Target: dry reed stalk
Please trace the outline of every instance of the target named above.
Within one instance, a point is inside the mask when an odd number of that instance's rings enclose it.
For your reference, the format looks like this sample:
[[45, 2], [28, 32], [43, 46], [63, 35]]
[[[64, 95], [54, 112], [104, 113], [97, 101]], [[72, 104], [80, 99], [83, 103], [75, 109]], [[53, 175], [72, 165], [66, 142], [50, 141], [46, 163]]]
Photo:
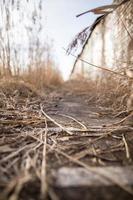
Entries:
[[52, 200], [60, 200], [58, 196], [56, 194], [52, 189], [53, 188], [49, 188], [48, 193], [51, 199]]
[[82, 123], [73, 117], [68, 115], [60, 114], [58, 114], [58, 115], [66, 117], [73, 120], [74, 121], [78, 123], [76, 124], [79, 124], [82, 128], [83, 131], [85, 131], [89, 129]]
[[[86, 147], [87, 145], [87, 149], [86, 150], [82, 150], [82, 151], [80, 154], [79, 152], [78, 159], [80, 159], [85, 156], [88, 155], [89, 151], [92, 147], [92, 145], [95, 145], [99, 140], [103, 139], [108, 136], [112, 136], [111, 135], [115, 133], [113, 132], [117, 133], [117, 130], [119, 134], [119, 128], [120, 127], [116, 128], [113, 130], [108, 131], [107, 133], [103, 134], [97, 138], [92, 141], [87, 142], [83, 143], [82, 144], [83, 148], [85, 146]], [[123, 145], [122, 141], [121, 143], [117, 145], [114, 147], [112, 147], [113, 149], [117, 147], [117, 148], [123, 146]], [[125, 130], [123, 129], [122, 129], [123, 131]], [[123, 133], [122, 131], [121, 133]], [[119, 139], [121, 139], [120, 137]]]
[[31, 180], [31, 176], [27, 174], [25, 174], [27, 175], [18, 179], [14, 193], [9, 197], [9, 200], [18, 200], [19, 194], [21, 190], [23, 187], [23, 185]]
[[117, 122], [110, 125], [108, 126], [119, 125], [126, 121], [127, 120], [129, 120], [127, 119], [133, 116], [133, 112], [132, 112], [127, 116], [125, 117], [121, 120]]
[[47, 134], [48, 132], [47, 127], [48, 129], [47, 125], [47, 121], [45, 117], [45, 133], [42, 141], [43, 143], [42, 159], [41, 174], [41, 193], [42, 199], [45, 199], [47, 190], [47, 185], [46, 170], [46, 155], [47, 141]]
[[[128, 76], [125, 75], [110, 69], [109, 69], [106, 67], [99, 66], [89, 62], [83, 59], [78, 57], [71, 53], [70, 54], [70, 55], [76, 58], [84, 63], [96, 68], [100, 69], [104, 71], [108, 72], [121, 77], [128, 79]], [[63, 48], [66, 52], [67, 52], [67, 50]], [[132, 77], [131, 80], [133, 79]]]
[[129, 148], [125, 137], [124, 134], [122, 137], [124, 144], [126, 152], [126, 157], [129, 161], [131, 159], [130, 154]]
[[[72, 162], [75, 163], [84, 168], [88, 171], [90, 171], [97, 174], [98, 175], [102, 178], [104, 178], [108, 180], [112, 183], [116, 185], [125, 191], [132, 195], [133, 195], [133, 191], [130, 187], [122, 185], [119, 181], [114, 179], [112, 176], [112, 173], [111, 175], [104, 172], [100, 172], [96, 170], [91, 167], [90, 167], [81, 161], [80, 161], [77, 159], [76, 159], [61, 151], [60, 148], [59, 149], [57, 145], [56, 149], [53, 150], [62, 155]], [[49, 147], [51, 146], [49, 145], [48, 145]]]
[[26, 145], [22, 147], [16, 151], [12, 153], [11, 153], [7, 156], [6, 156], [2, 159], [0, 160], [0, 164], [4, 163], [5, 162], [6, 162], [12, 158], [16, 156], [21, 152], [26, 150], [27, 149], [35, 147], [34, 146], [34, 144], [29, 144], [31, 145]]
[[66, 128], [57, 122], [55, 120], [45, 113], [42, 106], [40, 106], [41, 108], [41, 113], [48, 119], [52, 122], [59, 127], [64, 131], [71, 135], [73, 135], [73, 132], [70, 131]]
[[[118, 180], [114, 179], [114, 177], [112, 176], [113, 175], [105, 172], [100, 172], [95, 169], [94, 169], [91, 167], [90, 167], [78, 159], [74, 158], [66, 153], [64, 153], [61, 149], [60, 151], [60, 146], [59, 148], [57, 144], [56, 143], [56, 148], [52, 149], [54, 151], [59, 154], [60, 154], [72, 162], [79, 165], [80, 166], [84, 168], [88, 171], [90, 171], [97, 174], [98, 175], [102, 178], [104, 178], [111, 182], [112, 183], [116, 185], [125, 191], [132, 195], [133, 195], [133, 192], [131, 188], [127, 186], [122, 185]], [[50, 150], [51, 149], [51, 145], [47, 144], [47, 146]], [[39, 140], [38, 138], [34, 136], [34, 140], [35, 138], [38, 142]], [[40, 141], [43, 143], [44, 145], [44, 141]], [[31, 137], [33, 137], [32, 135]]]

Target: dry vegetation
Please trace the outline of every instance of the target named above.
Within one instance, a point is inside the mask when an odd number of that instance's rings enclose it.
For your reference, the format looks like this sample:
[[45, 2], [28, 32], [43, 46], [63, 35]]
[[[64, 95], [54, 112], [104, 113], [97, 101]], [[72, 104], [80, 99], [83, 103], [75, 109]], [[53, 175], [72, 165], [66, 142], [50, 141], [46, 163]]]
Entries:
[[[132, 153], [133, 149], [132, 142], [133, 138], [131, 133], [133, 130], [131, 125], [116, 124], [112, 123], [122, 121], [117, 116], [115, 121], [114, 116], [125, 108], [124, 103], [119, 101], [123, 95], [124, 91], [113, 87], [112, 81], [102, 85], [98, 83], [78, 78], [77, 80], [72, 80], [56, 88], [43, 87], [41, 93], [35, 90], [35, 86], [19, 80], [1, 80], [0, 89], [1, 100], [0, 105], [0, 161], [0, 188], [1, 194], [0, 199], [4, 200], [31, 199], [56, 199], [57, 197], [54, 190], [53, 173], [57, 169], [64, 166], [73, 167], [80, 166], [94, 173], [99, 173], [90, 167], [94, 166], [108, 166], [116, 165], [123, 166], [131, 165], [133, 157]], [[131, 188], [121, 184], [121, 182], [115, 180], [111, 174], [104, 174], [99, 174], [101, 178], [106, 178], [111, 182], [130, 194], [133, 194]], [[67, 102], [78, 103], [79, 108], [75, 107], [75, 111], [70, 110], [65, 106]], [[91, 125], [91, 119], [98, 120], [100, 124]], [[107, 125], [101, 126], [108, 119]], [[83, 114], [83, 118], [79, 116], [78, 112]], [[77, 111], [76, 115], [73, 114]], [[124, 87], [126, 92], [126, 87]]]
[[58, 69], [54, 67], [54, 63], [52, 67], [52, 65], [47, 66], [47, 68], [43, 67], [39, 67], [39, 68], [37, 67], [33, 69], [32, 68], [31, 66], [31, 71], [27, 73], [25, 73], [22, 75], [22, 79], [26, 82], [30, 83], [32, 85], [37, 89], [42, 90], [47, 87], [56, 87], [62, 84], [63, 83], [63, 79]]
[[[123, 81], [112, 76], [104, 79], [95, 81], [78, 77], [63, 84], [61, 76], [49, 67], [49, 71], [41, 70], [36, 69], [30, 74], [26, 73], [21, 76], [2, 78], [0, 82], [0, 178], [0, 200], [16, 200], [31, 199], [35, 200], [44, 199], [49, 199], [53, 200], [60, 199], [55, 190], [56, 187], [53, 174], [56, 174], [57, 169], [65, 166], [70, 167], [75, 167], [79, 166], [90, 172], [98, 174], [102, 180], [104, 178], [132, 196], [133, 194], [132, 188], [124, 185], [113, 177], [111, 173], [107, 174], [105, 173], [99, 174], [92, 166], [128, 166], [133, 164], [132, 127], [132, 118], [126, 123], [126, 118], [130, 113], [126, 112], [126, 103], [130, 93], [130, 85], [127, 80]], [[70, 104], [70, 108], [66, 106]], [[74, 107], [76, 103], [78, 107]]]
[[[29, 63], [21, 71], [20, 53], [17, 48], [17, 53], [18, 62], [13, 64], [14, 56], [12, 58], [10, 38], [8, 34], [8, 41], [4, 41], [5, 46], [1, 55], [0, 80], [0, 200], [17, 200], [30, 199], [34, 200], [45, 199], [57, 200], [58, 196], [55, 194], [54, 187], [53, 172], [56, 173], [56, 170], [64, 166], [73, 167], [79, 166], [94, 173], [98, 173], [92, 166], [125, 166], [133, 164], [133, 153], [132, 118], [128, 124], [122, 123], [126, 121], [125, 116], [130, 115], [132, 116], [132, 112], [126, 112], [126, 102], [130, 95], [131, 85], [129, 80], [122, 80], [112, 76], [105, 77], [105, 79], [94, 81], [81, 77], [64, 83], [60, 74], [57, 70], [51, 55], [51, 45], [46, 44], [42, 47], [38, 39], [34, 42], [36, 38], [30, 38], [29, 49], [28, 53], [29, 57]], [[131, 188], [114, 179], [112, 174], [107, 175], [104, 171], [102, 174], [98, 174], [100, 179], [105, 178], [133, 196], [133, 192]], [[4, 7], [7, 19], [9, 19], [9, 12], [8, 7], [15, 9], [16, 1], [12, 1], [10, 5], [7, 0], [6, 4], [0, 4]], [[33, 27], [37, 17], [32, 15]], [[17, 8], [22, 13], [21, 7], [18, 3]], [[30, 27], [32, 37], [32, 28]], [[41, 9], [40, 5], [37, 9]], [[34, 34], [38, 35], [38, 32]]]
[[79, 94], [86, 94], [90, 96], [90, 97], [88, 100], [88, 102], [92, 101], [99, 105], [103, 105], [112, 109], [117, 113], [117, 112], [127, 110], [127, 102], [131, 95], [132, 91], [132, 79], [128, 79], [128, 77], [125, 78], [125, 79], [117, 77], [118, 76], [111, 75], [107, 73], [104, 77], [94, 80], [87, 78], [82, 77], [84, 76], [79, 75], [74, 79], [68, 82], [68, 85], [72, 83], [74, 85], [73, 90], [74, 91]]

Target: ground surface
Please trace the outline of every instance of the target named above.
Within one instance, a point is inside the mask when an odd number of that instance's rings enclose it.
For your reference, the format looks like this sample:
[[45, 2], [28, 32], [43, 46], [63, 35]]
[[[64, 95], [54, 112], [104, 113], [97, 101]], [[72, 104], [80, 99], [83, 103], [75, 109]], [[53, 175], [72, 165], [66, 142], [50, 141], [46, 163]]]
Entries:
[[[73, 85], [67, 84], [55, 90], [51, 89], [45, 91], [43, 96], [36, 94], [28, 96], [24, 96], [16, 93], [8, 95], [1, 93], [0, 126], [0, 192], [1, 194], [0, 199], [8, 199], [12, 200], [21, 199], [37, 199], [77, 199], [75, 195], [77, 192], [68, 197], [62, 197], [61, 191], [66, 192], [55, 185], [57, 184], [56, 175], [59, 169], [66, 167], [71, 170], [71, 167], [75, 169], [79, 167], [83, 168], [89, 171], [94, 167], [99, 167], [118, 166], [116, 167], [132, 166], [133, 162], [133, 128], [130, 119], [130, 123], [119, 123], [122, 118], [116, 116], [117, 113], [109, 106], [104, 106], [96, 103], [88, 91], [73, 90]], [[126, 193], [130, 193], [129, 198], [133, 192], [119, 181], [116, 182], [112, 174], [107, 175], [103, 171], [101, 177], [107, 178], [118, 188], [120, 188], [119, 194], [124, 191], [123, 197], [127, 198]], [[85, 188], [79, 188], [80, 194], [84, 193]], [[69, 188], [68, 193], [72, 193], [73, 188]], [[111, 199], [111, 197], [107, 197], [105, 190], [104, 192], [106, 199]], [[94, 189], [92, 192], [92, 197], [96, 194]], [[103, 199], [102, 196], [98, 198], [97, 196], [93, 199]], [[97, 170], [91, 171], [95, 174]], [[83, 199], [88, 199], [88, 195], [87, 197]]]

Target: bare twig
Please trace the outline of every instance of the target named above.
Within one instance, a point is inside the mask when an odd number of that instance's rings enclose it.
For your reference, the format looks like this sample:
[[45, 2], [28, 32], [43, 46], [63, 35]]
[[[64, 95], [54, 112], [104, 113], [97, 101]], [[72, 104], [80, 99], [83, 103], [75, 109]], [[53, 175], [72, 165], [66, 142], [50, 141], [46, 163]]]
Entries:
[[58, 114], [58, 115], [66, 117], [70, 119], [71, 119], [79, 124], [83, 129], [81, 130], [88, 130], [86, 126], [82, 123], [73, 117], [68, 115], [60, 114]]
[[[125, 191], [131, 194], [132, 196], [133, 194], [133, 192], [131, 188], [127, 186], [122, 185], [120, 182], [113, 177], [112, 178], [112, 174], [111, 177], [109, 173], [108, 174], [100, 171], [100, 172], [91, 167], [90, 167], [81, 161], [78, 161], [80, 160], [74, 158], [63, 152], [58, 148], [59, 149], [54, 149], [54, 151], [55, 151], [62, 155], [68, 159], [72, 162], [78, 164], [78, 165], [83, 167], [87, 170], [97, 174], [102, 177], [117, 185], [117, 186], [121, 188]], [[48, 145], [49, 147], [51, 146], [49, 145]]]
[[133, 112], [130, 113], [130, 114], [121, 120], [117, 122], [110, 125], [109, 126], [115, 125], [119, 125], [126, 121], [129, 117], [133, 116]]
[[[77, 59], [77, 56], [73, 55], [75, 54], [70, 53], [70, 55], [74, 57], [78, 60], [82, 61], [82, 62], [94, 67], [108, 72], [119, 76], [122, 77], [126, 78], [128, 81], [129, 79], [126, 75], [118, 73], [118, 72], [112, 70], [105, 67], [103, 67], [96, 65], [84, 60], [83, 59], [78, 57]], [[63, 49], [67, 52], [67, 51], [64, 47]]]
[[112, 11], [118, 7], [118, 5], [116, 4], [112, 5], [108, 5], [102, 6], [92, 9], [91, 9], [80, 14], [76, 15], [76, 17], [79, 17], [85, 14], [92, 12], [95, 14], [103, 14], [112, 12]]
[[16, 156], [21, 152], [27, 149], [34, 147], [34, 144], [29, 144], [31, 145], [26, 145], [22, 147], [15, 152], [11, 153], [7, 156], [0, 160], [0, 164], [4, 163], [5, 162], [6, 162], [12, 158]]
[[[83, 167], [84, 168], [88, 171], [90, 171], [97, 174], [98, 175], [106, 179], [121, 188], [125, 191], [133, 195], [133, 192], [131, 188], [127, 186], [122, 185], [118, 180], [114, 179], [114, 177], [108, 173], [105, 173], [100, 171], [100, 172], [95, 169], [91, 167], [90, 167], [81, 161], [65, 153], [61, 150], [60, 149], [57, 145], [55, 150], [55, 148], [52, 150], [60, 154], [72, 162], [78, 164], [78, 165]], [[47, 148], [48, 146], [51, 150], [51, 145], [47, 144]], [[34, 136], [34, 138], [38, 141], [40, 140]]]
[[9, 199], [10, 200], [18, 200], [18, 197], [20, 192], [23, 187], [23, 185], [31, 179], [30, 175], [25, 175], [27, 176], [22, 177], [19, 179], [18, 180], [18, 181], [16, 185], [15, 192], [13, 193]]
[[122, 138], [123, 140], [126, 152], [126, 156], [129, 161], [131, 159], [130, 154], [129, 148], [125, 137], [124, 134]]
[[64, 131], [71, 135], [73, 135], [73, 132], [70, 131], [66, 128], [57, 122], [52, 118], [44, 112], [42, 105], [41, 107], [41, 112], [46, 118], [50, 120], [56, 125], [62, 129]]
[[43, 141], [43, 146], [42, 159], [41, 174], [41, 192], [42, 198], [45, 198], [46, 196], [47, 187], [46, 176], [46, 153], [47, 139], [47, 122], [45, 117], [45, 133]]

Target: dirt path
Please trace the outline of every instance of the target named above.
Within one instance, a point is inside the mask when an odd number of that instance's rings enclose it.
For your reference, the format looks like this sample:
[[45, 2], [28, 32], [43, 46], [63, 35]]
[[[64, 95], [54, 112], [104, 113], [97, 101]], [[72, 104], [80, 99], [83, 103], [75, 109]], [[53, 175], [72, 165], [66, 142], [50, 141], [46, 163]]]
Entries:
[[[85, 100], [87, 100], [88, 99], [84, 99], [82, 96], [68, 95], [70, 96], [65, 96], [60, 100], [56, 103], [55, 108], [56, 106], [54, 113], [55, 111], [57, 116], [59, 114], [71, 116], [86, 124], [86, 126], [99, 126], [97, 125], [101, 126], [105, 124], [110, 124], [116, 121], [116, 119], [113, 119], [112, 116], [109, 115], [109, 112], [112, 110], [103, 107], [99, 107], [94, 104], [87, 104]], [[100, 117], [102, 116], [102, 113], [104, 117]], [[108, 116], [106, 116], [107, 115], [108, 113]], [[104, 115], [105, 113], [105, 116]]]
[[[111, 167], [115, 166], [120, 167], [132, 165], [133, 155], [133, 129], [131, 126], [119, 125], [111, 125], [121, 120], [120, 118], [115, 118], [111, 108], [103, 107], [90, 100], [91, 98], [90, 94], [86, 93], [76, 93], [65, 86], [54, 91], [49, 92], [49, 94], [42, 97], [21, 98], [21, 97], [7, 98], [8, 106], [0, 109], [0, 188], [2, 200], [7, 199], [32, 199], [39, 200], [43, 194], [43, 199], [46, 199], [45, 194], [47, 194], [49, 199], [58, 199], [53, 189], [56, 184], [53, 173], [54, 175], [63, 167], [75, 168], [82, 167], [80, 168], [90, 169], [90, 167]], [[117, 185], [114, 179], [114, 184], [128, 193], [128, 189], [118, 181]], [[109, 176], [103, 172], [103, 177]], [[113, 182], [113, 177], [109, 180]], [[46, 184], [49, 189], [47, 190]], [[59, 199], [63, 199], [61, 196]]]

